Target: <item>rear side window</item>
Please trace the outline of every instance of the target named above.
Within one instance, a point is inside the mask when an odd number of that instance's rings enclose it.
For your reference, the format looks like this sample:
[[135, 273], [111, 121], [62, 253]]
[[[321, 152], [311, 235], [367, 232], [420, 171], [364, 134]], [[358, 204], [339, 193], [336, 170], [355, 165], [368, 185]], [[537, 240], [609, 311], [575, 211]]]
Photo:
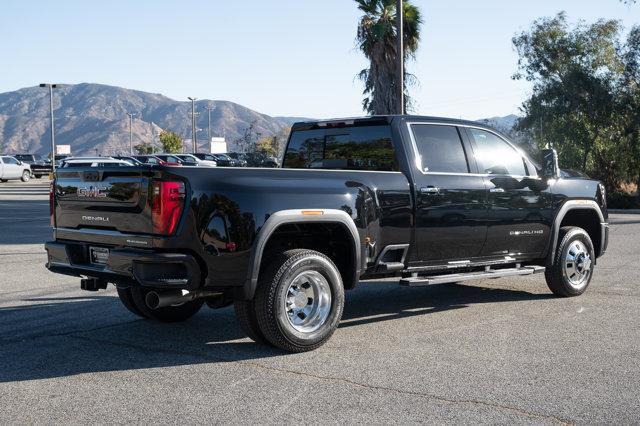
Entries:
[[389, 125], [375, 126], [351, 127], [335, 129], [322, 129], [293, 131], [283, 162], [283, 168], [342, 169], [346, 170], [397, 171], [398, 167], [391, 139], [391, 131]]
[[483, 130], [469, 127], [468, 131], [475, 143], [475, 156], [478, 163], [478, 166], [482, 173], [526, 176], [527, 174], [525, 169], [523, 157], [510, 145], [498, 136], [490, 132]]
[[422, 170], [426, 172], [468, 173], [469, 170], [464, 148], [458, 130], [455, 126], [420, 124], [415, 124], [411, 126], [417, 148], [422, 160]]

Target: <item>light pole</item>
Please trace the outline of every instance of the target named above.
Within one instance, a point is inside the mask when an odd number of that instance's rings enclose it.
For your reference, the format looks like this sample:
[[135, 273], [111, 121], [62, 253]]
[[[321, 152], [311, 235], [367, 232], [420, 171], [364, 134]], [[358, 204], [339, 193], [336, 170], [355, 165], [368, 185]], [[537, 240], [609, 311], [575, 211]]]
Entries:
[[132, 119], [136, 114], [134, 113], [126, 112], [129, 118], [129, 133], [130, 151], [130, 155], [133, 155], [132, 133]]
[[49, 88], [50, 102], [50, 108], [51, 130], [51, 146], [52, 152], [51, 157], [52, 173], [55, 173], [55, 154], [56, 150], [55, 139], [55, 127], [54, 123], [53, 102], [53, 89], [61, 86], [58, 84], [42, 83], [38, 86], [45, 88]]
[[208, 143], [212, 142], [211, 141], [211, 112], [213, 109], [213, 107], [209, 106], [205, 106], [204, 109], [208, 111]]
[[403, 40], [403, 0], [396, 0], [396, 16], [397, 38], [397, 76], [398, 104], [399, 114], [404, 114], [404, 63]]
[[195, 106], [195, 101], [198, 99], [194, 97], [189, 97], [187, 98], [191, 101], [192, 107], [192, 135], [193, 149], [193, 153], [197, 153], [196, 129], [196, 125]]

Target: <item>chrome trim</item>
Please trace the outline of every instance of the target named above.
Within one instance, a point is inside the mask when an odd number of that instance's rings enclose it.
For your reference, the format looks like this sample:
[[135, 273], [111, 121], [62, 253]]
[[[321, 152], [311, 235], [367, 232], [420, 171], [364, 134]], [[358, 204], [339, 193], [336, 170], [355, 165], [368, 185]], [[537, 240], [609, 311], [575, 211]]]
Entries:
[[[288, 223], [299, 223], [303, 222], [310, 223], [317, 222], [340, 223], [344, 225], [351, 235], [354, 252], [354, 258], [355, 266], [352, 279], [357, 283], [362, 271], [362, 254], [363, 248], [358, 230], [351, 216], [342, 210], [315, 208], [311, 207], [309, 208], [294, 209], [277, 211], [270, 215], [260, 229], [251, 249], [248, 274], [244, 287], [244, 296], [251, 300], [257, 286], [258, 276], [265, 246], [273, 233], [280, 225]], [[302, 214], [302, 210], [322, 210], [323, 214], [319, 215], [306, 215]]]
[[[415, 138], [411, 128], [412, 125], [434, 125], [469, 128], [473, 128], [486, 131], [493, 134], [502, 140], [514, 149], [522, 157], [530, 162], [531, 162], [521, 149], [516, 146], [510, 141], [495, 131], [480, 125], [475, 125], [454, 123], [450, 123], [434, 121], [406, 121], [405, 123], [409, 134], [414, 154], [416, 168], [424, 175], [441, 175], [464, 176], [477, 176], [481, 177], [496, 176], [509, 176], [515, 178], [540, 178], [539, 176], [519, 175], [500, 175], [484, 173], [462, 173], [440, 172], [433, 172], [425, 171], [422, 162], [422, 157], [419, 152]], [[476, 157], [475, 156], [475, 152], [471, 153]]]
[[380, 264], [382, 259], [387, 252], [394, 250], [404, 250], [401, 258], [400, 263], [405, 264], [405, 260], [408, 252], [409, 244], [395, 244], [393, 245], [389, 245], [385, 246], [378, 256], [374, 266], [376, 267]]
[[[604, 219], [603, 213], [598, 204], [592, 200], [567, 200], [561, 207], [554, 219], [553, 230], [550, 251], [548, 254], [550, 264], [554, 263], [557, 248], [560, 225], [567, 212], [574, 209], [587, 209], [594, 210], [599, 217], [599, 221], [601, 224], [606, 223]], [[606, 242], [606, 227], [601, 226], [601, 240], [598, 252], [602, 252]], [[598, 253], [596, 253], [596, 257], [598, 257]]]

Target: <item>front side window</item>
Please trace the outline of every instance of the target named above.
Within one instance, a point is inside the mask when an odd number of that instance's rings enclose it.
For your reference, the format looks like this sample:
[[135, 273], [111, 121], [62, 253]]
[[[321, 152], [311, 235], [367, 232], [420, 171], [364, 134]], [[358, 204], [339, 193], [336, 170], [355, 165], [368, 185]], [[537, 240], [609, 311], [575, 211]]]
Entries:
[[502, 139], [493, 133], [481, 129], [469, 128], [468, 130], [471, 137], [475, 142], [475, 157], [479, 168], [482, 173], [495, 174], [501, 174], [523, 176], [527, 175], [524, 164], [523, 158], [515, 149]]
[[398, 167], [392, 143], [390, 126], [386, 125], [349, 127], [334, 129], [325, 129], [303, 130], [293, 132], [283, 162], [283, 168], [306, 168], [381, 171], [397, 171]]
[[18, 164], [18, 161], [12, 157], [2, 157], [5, 164], [14, 164], [14, 165]]
[[420, 124], [413, 124], [411, 128], [416, 143], [416, 147], [421, 158], [423, 171], [428, 172], [463, 173], [468, 173], [469, 171], [466, 155], [458, 130], [455, 126]]

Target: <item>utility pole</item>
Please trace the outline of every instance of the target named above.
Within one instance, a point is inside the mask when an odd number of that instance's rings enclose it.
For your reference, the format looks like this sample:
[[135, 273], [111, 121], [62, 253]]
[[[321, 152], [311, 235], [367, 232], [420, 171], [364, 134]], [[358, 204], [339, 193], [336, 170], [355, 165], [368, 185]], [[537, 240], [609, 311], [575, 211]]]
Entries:
[[396, 0], [396, 17], [397, 39], [397, 90], [399, 114], [404, 114], [405, 110], [404, 103], [404, 68], [403, 27], [403, 0]]
[[56, 151], [55, 136], [54, 113], [53, 112], [53, 89], [61, 86], [58, 84], [42, 83], [38, 86], [43, 87], [49, 88], [50, 107], [51, 133], [51, 146], [52, 152], [51, 157], [52, 173], [55, 173], [55, 155]]
[[211, 112], [213, 109], [214, 108], [209, 105], [209, 106], [205, 106], [204, 109], [208, 111], [208, 141], [210, 144], [211, 140]]
[[132, 119], [134, 115], [136, 115], [137, 114], [127, 112], [126, 114], [129, 116], [129, 133], [130, 151], [130, 155], [133, 155], [132, 133]]
[[197, 153], [196, 129], [196, 125], [195, 106], [195, 101], [198, 99], [194, 97], [189, 97], [187, 98], [191, 101], [192, 107], [192, 135], [193, 149], [193, 153]]

